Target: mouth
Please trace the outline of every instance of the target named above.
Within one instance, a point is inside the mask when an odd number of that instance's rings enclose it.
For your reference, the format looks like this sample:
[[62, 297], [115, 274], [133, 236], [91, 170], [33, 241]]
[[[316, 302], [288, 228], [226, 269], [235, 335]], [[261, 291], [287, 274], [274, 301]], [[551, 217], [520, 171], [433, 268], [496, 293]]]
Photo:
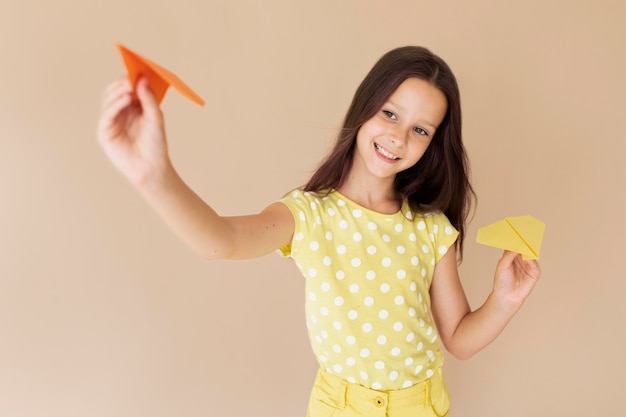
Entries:
[[395, 161], [401, 159], [401, 158], [394, 154], [388, 151], [376, 143], [374, 141], [374, 146], [377, 152], [382, 156], [387, 159]]

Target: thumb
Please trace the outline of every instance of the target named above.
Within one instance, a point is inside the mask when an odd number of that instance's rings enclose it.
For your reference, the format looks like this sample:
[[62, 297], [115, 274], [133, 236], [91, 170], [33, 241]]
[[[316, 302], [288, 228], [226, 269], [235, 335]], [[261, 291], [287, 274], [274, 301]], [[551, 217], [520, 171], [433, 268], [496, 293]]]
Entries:
[[505, 250], [501, 258], [498, 262], [500, 266], [505, 268], [513, 264], [514, 260], [520, 255], [518, 253], [507, 250]]
[[162, 114], [155, 96], [150, 88], [147, 80], [145, 77], [141, 77], [138, 82], [136, 94], [140, 102], [144, 117], [151, 121], [161, 124], [162, 119]]
[[537, 260], [523, 260], [522, 255], [518, 253], [505, 250], [501, 258], [498, 263], [497, 268], [498, 270], [502, 270], [507, 269], [513, 266], [517, 269], [522, 271], [526, 275], [536, 280], [540, 279], [541, 271]]

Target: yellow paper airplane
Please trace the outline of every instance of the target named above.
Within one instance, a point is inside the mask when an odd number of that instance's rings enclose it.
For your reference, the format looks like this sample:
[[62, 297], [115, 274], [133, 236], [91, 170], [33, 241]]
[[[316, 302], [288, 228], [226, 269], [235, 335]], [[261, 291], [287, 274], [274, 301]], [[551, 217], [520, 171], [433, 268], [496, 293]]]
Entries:
[[545, 228], [545, 224], [529, 215], [521, 216], [507, 217], [504, 219], [481, 228], [478, 231], [477, 242], [486, 245], [515, 252], [521, 254], [524, 260], [531, 260], [539, 258], [542, 241]]
[[204, 100], [199, 96], [178, 77], [173, 73], [166, 69], [131, 50], [120, 44], [116, 44], [121, 54], [128, 72], [128, 76], [134, 88], [140, 75], [146, 77], [158, 103], [161, 103], [168, 88], [171, 85], [187, 98], [201, 106], [204, 105]]

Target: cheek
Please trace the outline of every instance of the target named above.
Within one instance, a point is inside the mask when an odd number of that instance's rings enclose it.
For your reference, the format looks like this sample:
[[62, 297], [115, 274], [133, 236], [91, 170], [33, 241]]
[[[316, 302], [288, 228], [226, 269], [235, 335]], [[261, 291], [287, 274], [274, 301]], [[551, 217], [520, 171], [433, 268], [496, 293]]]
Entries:
[[364, 148], [369, 147], [370, 140], [371, 138], [370, 133], [367, 128], [366, 126], [362, 126], [359, 130], [356, 137], [356, 148]]
[[360, 128], [357, 137], [360, 135], [364, 136], [368, 140], [372, 138], [381, 134], [384, 130], [384, 126], [381, 125], [380, 121], [375, 118], [371, 118], [364, 123]]
[[428, 149], [430, 142], [427, 143], [425, 142], [421, 143], [417, 143], [412, 146], [411, 151], [411, 158], [412, 162], [411, 165], [415, 164], [421, 159]]
[[364, 125], [360, 127], [357, 133], [356, 139], [358, 140], [356, 141], [363, 141], [366, 136], [367, 138], [368, 134], [368, 126], [364, 124]]

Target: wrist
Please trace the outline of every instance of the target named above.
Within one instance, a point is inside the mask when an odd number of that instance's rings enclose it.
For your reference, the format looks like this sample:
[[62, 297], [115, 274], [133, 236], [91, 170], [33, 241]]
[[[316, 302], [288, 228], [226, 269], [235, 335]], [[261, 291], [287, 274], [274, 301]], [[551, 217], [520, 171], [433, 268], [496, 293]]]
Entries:
[[141, 194], [149, 198], [152, 196], [160, 194], [172, 188], [174, 184], [180, 180], [178, 174], [169, 160], [150, 170], [150, 172], [135, 181], [134, 185]]
[[510, 298], [494, 290], [489, 295], [487, 301], [492, 306], [503, 314], [512, 316], [521, 308], [522, 302]]

